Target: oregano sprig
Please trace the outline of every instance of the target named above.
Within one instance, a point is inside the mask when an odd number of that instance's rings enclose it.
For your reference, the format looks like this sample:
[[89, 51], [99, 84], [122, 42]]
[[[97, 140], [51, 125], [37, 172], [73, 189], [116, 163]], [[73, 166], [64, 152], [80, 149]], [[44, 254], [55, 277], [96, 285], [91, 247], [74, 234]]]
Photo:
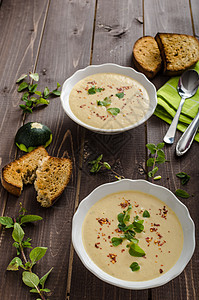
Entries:
[[163, 150], [161, 149], [163, 148], [165, 144], [164, 143], [160, 143], [156, 145], [154, 144], [147, 144], [146, 146], [150, 152], [151, 157], [147, 160], [147, 165], [148, 167], [152, 167], [152, 170], [148, 172], [148, 175], [149, 177], [154, 179], [154, 180], [162, 178], [160, 177], [162, 176], [157, 176], [155, 177], [156, 172], [157, 174], [158, 169], [157, 164], [161, 164], [165, 162], [166, 161], [165, 156], [165, 154]]
[[[38, 84], [33, 82], [35, 81], [38, 82], [39, 80], [39, 75], [40, 74], [36, 73], [29, 72], [29, 74], [23, 74], [18, 78], [16, 82], [19, 86], [17, 91], [19, 92], [23, 92], [23, 94], [21, 100], [25, 102], [24, 104], [20, 104], [19, 106], [23, 111], [25, 113], [32, 113], [34, 108], [35, 108], [40, 105], [48, 105], [51, 101], [47, 100], [50, 96], [60, 96], [61, 92], [58, 90], [60, 86], [60, 85], [57, 81], [57, 88], [50, 92], [49, 88], [47, 87], [46, 86], [43, 92], [41, 92], [37, 90]], [[27, 82], [27, 78], [29, 79]]]
[[[13, 246], [17, 249], [17, 256], [12, 259], [7, 268], [8, 271], [18, 271], [19, 268], [23, 269], [22, 280], [24, 284], [31, 288], [30, 292], [39, 294], [42, 300], [46, 300], [45, 294], [50, 292], [50, 289], [45, 288], [44, 285], [47, 278], [53, 268], [50, 269], [46, 274], [39, 278], [37, 274], [33, 273], [32, 269], [35, 264], [46, 254], [47, 248], [45, 247], [38, 247], [32, 248], [31, 239], [29, 238], [24, 239], [25, 233], [22, 226], [27, 223], [42, 220], [42, 217], [35, 215], [27, 215], [25, 210], [20, 203], [21, 207], [18, 218], [4, 217], [0, 217], [0, 223], [7, 228], [11, 228], [13, 229], [12, 233], [12, 237], [14, 240]], [[30, 251], [28, 259], [24, 249], [27, 248], [33, 249]]]
[[111, 172], [115, 174], [115, 177], [119, 180], [124, 179], [124, 176], [119, 175], [118, 173], [114, 171], [108, 162], [102, 160], [103, 158], [103, 154], [102, 154], [100, 155], [94, 160], [88, 162], [88, 163], [93, 166], [91, 166], [90, 173], [91, 173], [95, 174], [99, 172], [101, 168], [108, 169], [106, 170], [111, 170]]

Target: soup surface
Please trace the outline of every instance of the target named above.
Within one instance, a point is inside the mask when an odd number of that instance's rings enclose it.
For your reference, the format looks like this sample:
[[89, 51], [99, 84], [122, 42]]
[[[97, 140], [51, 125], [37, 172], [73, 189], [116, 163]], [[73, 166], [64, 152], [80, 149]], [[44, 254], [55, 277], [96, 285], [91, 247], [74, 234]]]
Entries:
[[[84, 246], [89, 256], [97, 266], [107, 273], [117, 278], [129, 281], [143, 281], [152, 279], [160, 276], [169, 270], [177, 261], [180, 256], [183, 246], [183, 231], [180, 223], [175, 213], [159, 199], [151, 195], [136, 191], [122, 191], [122, 192], [110, 194], [97, 202], [90, 208], [85, 218], [82, 229], [82, 237]], [[141, 225], [131, 228], [135, 234], [130, 245], [136, 244], [134, 253], [142, 256], [133, 256], [129, 254], [130, 239], [124, 238], [125, 231], [121, 231], [121, 215], [129, 215], [125, 224], [127, 226], [134, 226], [135, 222], [142, 224], [144, 228], [141, 232], [137, 232]], [[113, 241], [122, 242], [115, 246]], [[132, 267], [132, 263], [138, 263]], [[132, 232], [126, 231], [127, 234]], [[120, 219], [120, 224], [118, 228], [119, 221]], [[138, 266], [137, 271], [135, 267]]]
[[78, 82], [73, 88], [69, 96], [69, 105], [74, 115], [83, 122], [96, 128], [109, 129], [117, 129], [127, 127], [141, 120], [145, 115], [149, 108], [149, 97], [145, 88], [141, 84], [129, 77], [123, 75], [112, 73], [98, 73], [85, 78]]

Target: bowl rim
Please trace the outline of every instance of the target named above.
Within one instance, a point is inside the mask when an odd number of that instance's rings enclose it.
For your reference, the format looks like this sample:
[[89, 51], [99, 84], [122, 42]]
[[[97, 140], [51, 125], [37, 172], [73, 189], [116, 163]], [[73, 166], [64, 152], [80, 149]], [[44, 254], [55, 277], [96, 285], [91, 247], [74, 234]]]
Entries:
[[[153, 83], [142, 73], [137, 71], [131, 67], [122, 66], [117, 64], [111, 63], [105, 63], [98, 65], [89, 65], [82, 69], [77, 70], [75, 73], [65, 80], [64, 84], [63, 84], [60, 97], [62, 106], [65, 112], [68, 116], [70, 118], [79, 125], [89, 130], [100, 133], [105, 134], [111, 134], [120, 133], [134, 128], [142, 124], [152, 116], [154, 112], [157, 105], [157, 96], [156, 89]], [[84, 78], [88, 76], [97, 73], [115, 73], [122, 74], [128, 76], [141, 83], [146, 89], [150, 99], [150, 105], [149, 109], [142, 119], [137, 122], [133, 124], [123, 128], [113, 129], [107, 129], [94, 127], [87, 124], [78, 119], [73, 113], [70, 108], [69, 101], [69, 95], [74, 85], [79, 81]], [[109, 72], [104, 70], [104, 69], [112, 68]], [[130, 75], [126, 73], [132, 73]]]
[[[123, 179], [119, 181], [103, 184], [94, 189], [90, 194], [81, 201], [73, 217], [72, 224], [72, 241], [75, 251], [86, 268], [98, 278], [105, 282], [115, 286], [127, 289], [138, 290], [157, 287], [167, 283], [178, 276], [184, 269], [190, 260], [195, 250], [195, 226], [187, 208], [170, 190], [162, 186], [154, 184], [145, 180], [140, 179], [136, 180], [128, 179]], [[162, 195], [168, 196], [172, 201], [168, 200], [176, 206], [175, 209], [169, 205], [178, 217], [182, 227], [184, 239], [182, 252], [176, 264], [168, 271], [159, 277], [145, 281], [126, 281], [114, 277], [101, 270], [89, 257], [83, 245], [82, 236], [82, 224], [88, 210], [93, 204], [106, 195], [111, 194], [110, 190], [122, 191], [123, 190], [140, 190], [141, 186], [144, 191], [150, 189], [147, 193], [155, 196], [167, 204], [162, 198]], [[189, 237], [189, 243], [185, 243], [185, 236]], [[161, 198], [155, 194], [161, 192]], [[91, 206], [91, 200], [94, 199], [94, 200]], [[127, 189], [122, 187], [127, 187], [131, 187]], [[188, 224], [188, 229], [185, 230]]]

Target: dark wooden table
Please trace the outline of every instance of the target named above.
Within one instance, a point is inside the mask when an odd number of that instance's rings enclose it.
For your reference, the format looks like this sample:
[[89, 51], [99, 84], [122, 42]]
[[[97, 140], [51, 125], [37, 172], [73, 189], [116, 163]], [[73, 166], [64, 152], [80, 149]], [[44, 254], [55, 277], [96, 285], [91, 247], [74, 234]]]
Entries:
[[[73, 249], [71, 242], [71, 227], [73, 215], [80, 201], [96, 187], [104, 183], [116, 180], [113, 174], [107, 170], [92, 176], [89, 172], [88, 162], [98, 154], [104, 153], [104, 160], [109, 162], [114, 170], [128, 178], [150, 180], [140, 170], [145, 166], [147, 158], [146, 143], [160, 143], [168, 127], [166, 123], [154, 116], [144, 124], [137, 128], [119, 135], [107, 136], [96, 134], [83, 129], [70, 120], [63, 111], [59, 98], [52, 100], [49, 106], [35, 111], [24, 118], [19, 106], [22, 102], [15, 83], [17, 78], [23, 73], [34, 70], [40, 74], [39, 86], [41, 90], [46, 86], [53, 90], [57, 81], [61, 84], [77, 70], [92, 64], [111, 62], [126, 66], [132, 66], [132, 48], [135, 41], [143, 35], [154, 35], [158, 32], [175, 32], [199, 36], [199, 9], [198, 0], [158, 0], [56, 0], [1, 0], [0, 25], [1, 38], [0, 43], [1, 58], [0, 63], [0, 117], [0, 163], [1, 167], [22, 154], [13, 143], [17, 129], [25, 122], [36, 121], [46, 124], [53, 131], [53, 142], [48, 148], [49, 155], [71, 157], [74, 167], [70, 183], [57, 203], [49, 209], [41, 208], [36, 199], [36, 193], [32, 186], [26, 186], [19, 199], [9, 194], [0, 186], [0, 215], [16, 217], [19, 210], [19, 201], [32, 214], [37, 214], [43, 217], [43, 221], [25, 227], [26, 236], [31, 237], [33, 247], [40, 246], [49, 247], [46, 255], [35, 267], [35, 272], [42, 275], [54, 266], [46, 285], [53, 291], [50, 299], [65, 300], [137, 299], [188, 299], [197, 300], [199, 293], [199, 249], [197, 244], [194, 255], [182, 274], [164, 286], [149, 290], [133, 291], [115, 287], [103, 282], [90, 273], [82, 264]], [[181, 158], [175, 157], [175, 145], [164, 148], [168, 162], [159, 168], [159, 174], [163, 177], [157, 184], [165, 186], [173, 192], [178, 188], [182, 187], [176, 173], [183, 171], [192, 176], [186, 188], [191, 197], [182, 201], [188, 208], [196, 226], [196, 241], [199, 237], [199, 203], [198, 199], [199, 185], [198, 143], [194, 142], [189, 152]], [[21, 272], [6, 272], [7, 265], [15, 255], [15, 249], [12, 245], [11, 231], [1, 228], [0, 235], [0, 300], [36, 299], [35, 294], [29, 294], [29, 288], [24, 285], [21, 279]], [[152, 81], [158, 89], [169, 79], [160, 75]], [[177, 139], [181, 133], [177, 132]]]

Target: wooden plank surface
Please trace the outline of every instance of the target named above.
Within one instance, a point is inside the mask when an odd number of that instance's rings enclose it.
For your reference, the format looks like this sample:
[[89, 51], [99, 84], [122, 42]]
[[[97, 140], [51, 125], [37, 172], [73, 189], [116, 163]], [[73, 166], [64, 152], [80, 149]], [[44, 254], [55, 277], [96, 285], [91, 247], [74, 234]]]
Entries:
[[[116, 0], [88, 0], [30, 1], [12, 0], [0, 1], [0, 30], [1, 34], [0, 47], [1, 58], [0, 65], [1, 74], [0, 85], [0, 119], [0, 161], [1, 167], [22, 153], [17, 151], [13, 141], [17, 130], [24, 120], [19, 110], [20, 97], [16, 91], [16, 79], [22, 73], [34, 70], [40, 74], [39, 86], [41, 90], [46, 86], [53, 90], [57, 81], [61, 84], [77, 70], [89, 65], [110, 62], [132, 67], [132, 48], [135, 41], [143, 35], [154, 35], [158, 32], [174, 32], [199, 35], [198, 8], [197, 0], [162, 1]], [[71, 244], [71, 231], [72, 217], [79, 202], [100, 184], [117, 180], [111, 171], [106, 170], [92, 176], [89, 171], [89, 162], [102, 152], [105, 161], [109, 162], [114, 171], [127, 178], [138, 179], [148, 179], [143, 171], [148, 155], [145, 144], [149, 142], [154, 143], [161, 142], [168, 125], [154, 116], [146, 123], [133, 130], [117, 135], [99, 135], [80, 128], [65, 115], [59, 99], [53, 99], [48, 107], [36, 111], [26, 117], [25, 122], [36, 121], [46, 124], [53, 132], [53, 142], [48, 148], [49, 155], [70, 157], [73, 162], [73, 173], [70, 183], [57, 203], [49, 209], [43, 209], [36, 201], [36, 193], [31, 185], [26, 187], [22, 195], [18, 200], [0, 187], [0, 215], [16, 216], [19, 209], [19, 200], [33, 214], [41, 215], [44, 220], [25, 229], [26, 235], [31, 237], [33, 246], [48, 246], [47, 254], [36, 266], [34, 270], [42, 275], [53, 266], [53, 271], [48, 280], [47, 285], [52, 291], [49, 299], [62, 300], [135, 299], [144, 300], [197, 299], [199, 291], [198, 252], [197, 248], [191, 261], [181, 275], [164, 286], [150, 290], [134, 291], [117, 288], [101, 281], [85, 268], [75, 253]], [[165, 151], [168, 162], [161, 166], [159, 172], [162, 178], [157, 184], [163, 185], [173, 191], [182, 187], [175, 174], [181, 171], [191, 174], [191, 180], [185, 189], [192, 195], [188, 200], [181, 200], [189, 209], [196, 226], [196, 241], [199, 237], [198, 203], [197, 198], [198, 193], [199, 165], [197, 157], [198, 145], [195, 141], [188, 154], [180, 158], [175, 157], [175, 146], [165, 146]], [[35, 299], [35, 295], [30, 295], [28, 289], [22, 282], [19, 273], [5, 271], [8, 264], [15, 255], [15, 249], [11, 247], [12, 243], [11, 234], [6, 230], [0, 230], [0, 299]], [[160, 75], [153, 80], [157, 89], [169, 79]], [[182, 135], [177, 131], [177, 139]]]

